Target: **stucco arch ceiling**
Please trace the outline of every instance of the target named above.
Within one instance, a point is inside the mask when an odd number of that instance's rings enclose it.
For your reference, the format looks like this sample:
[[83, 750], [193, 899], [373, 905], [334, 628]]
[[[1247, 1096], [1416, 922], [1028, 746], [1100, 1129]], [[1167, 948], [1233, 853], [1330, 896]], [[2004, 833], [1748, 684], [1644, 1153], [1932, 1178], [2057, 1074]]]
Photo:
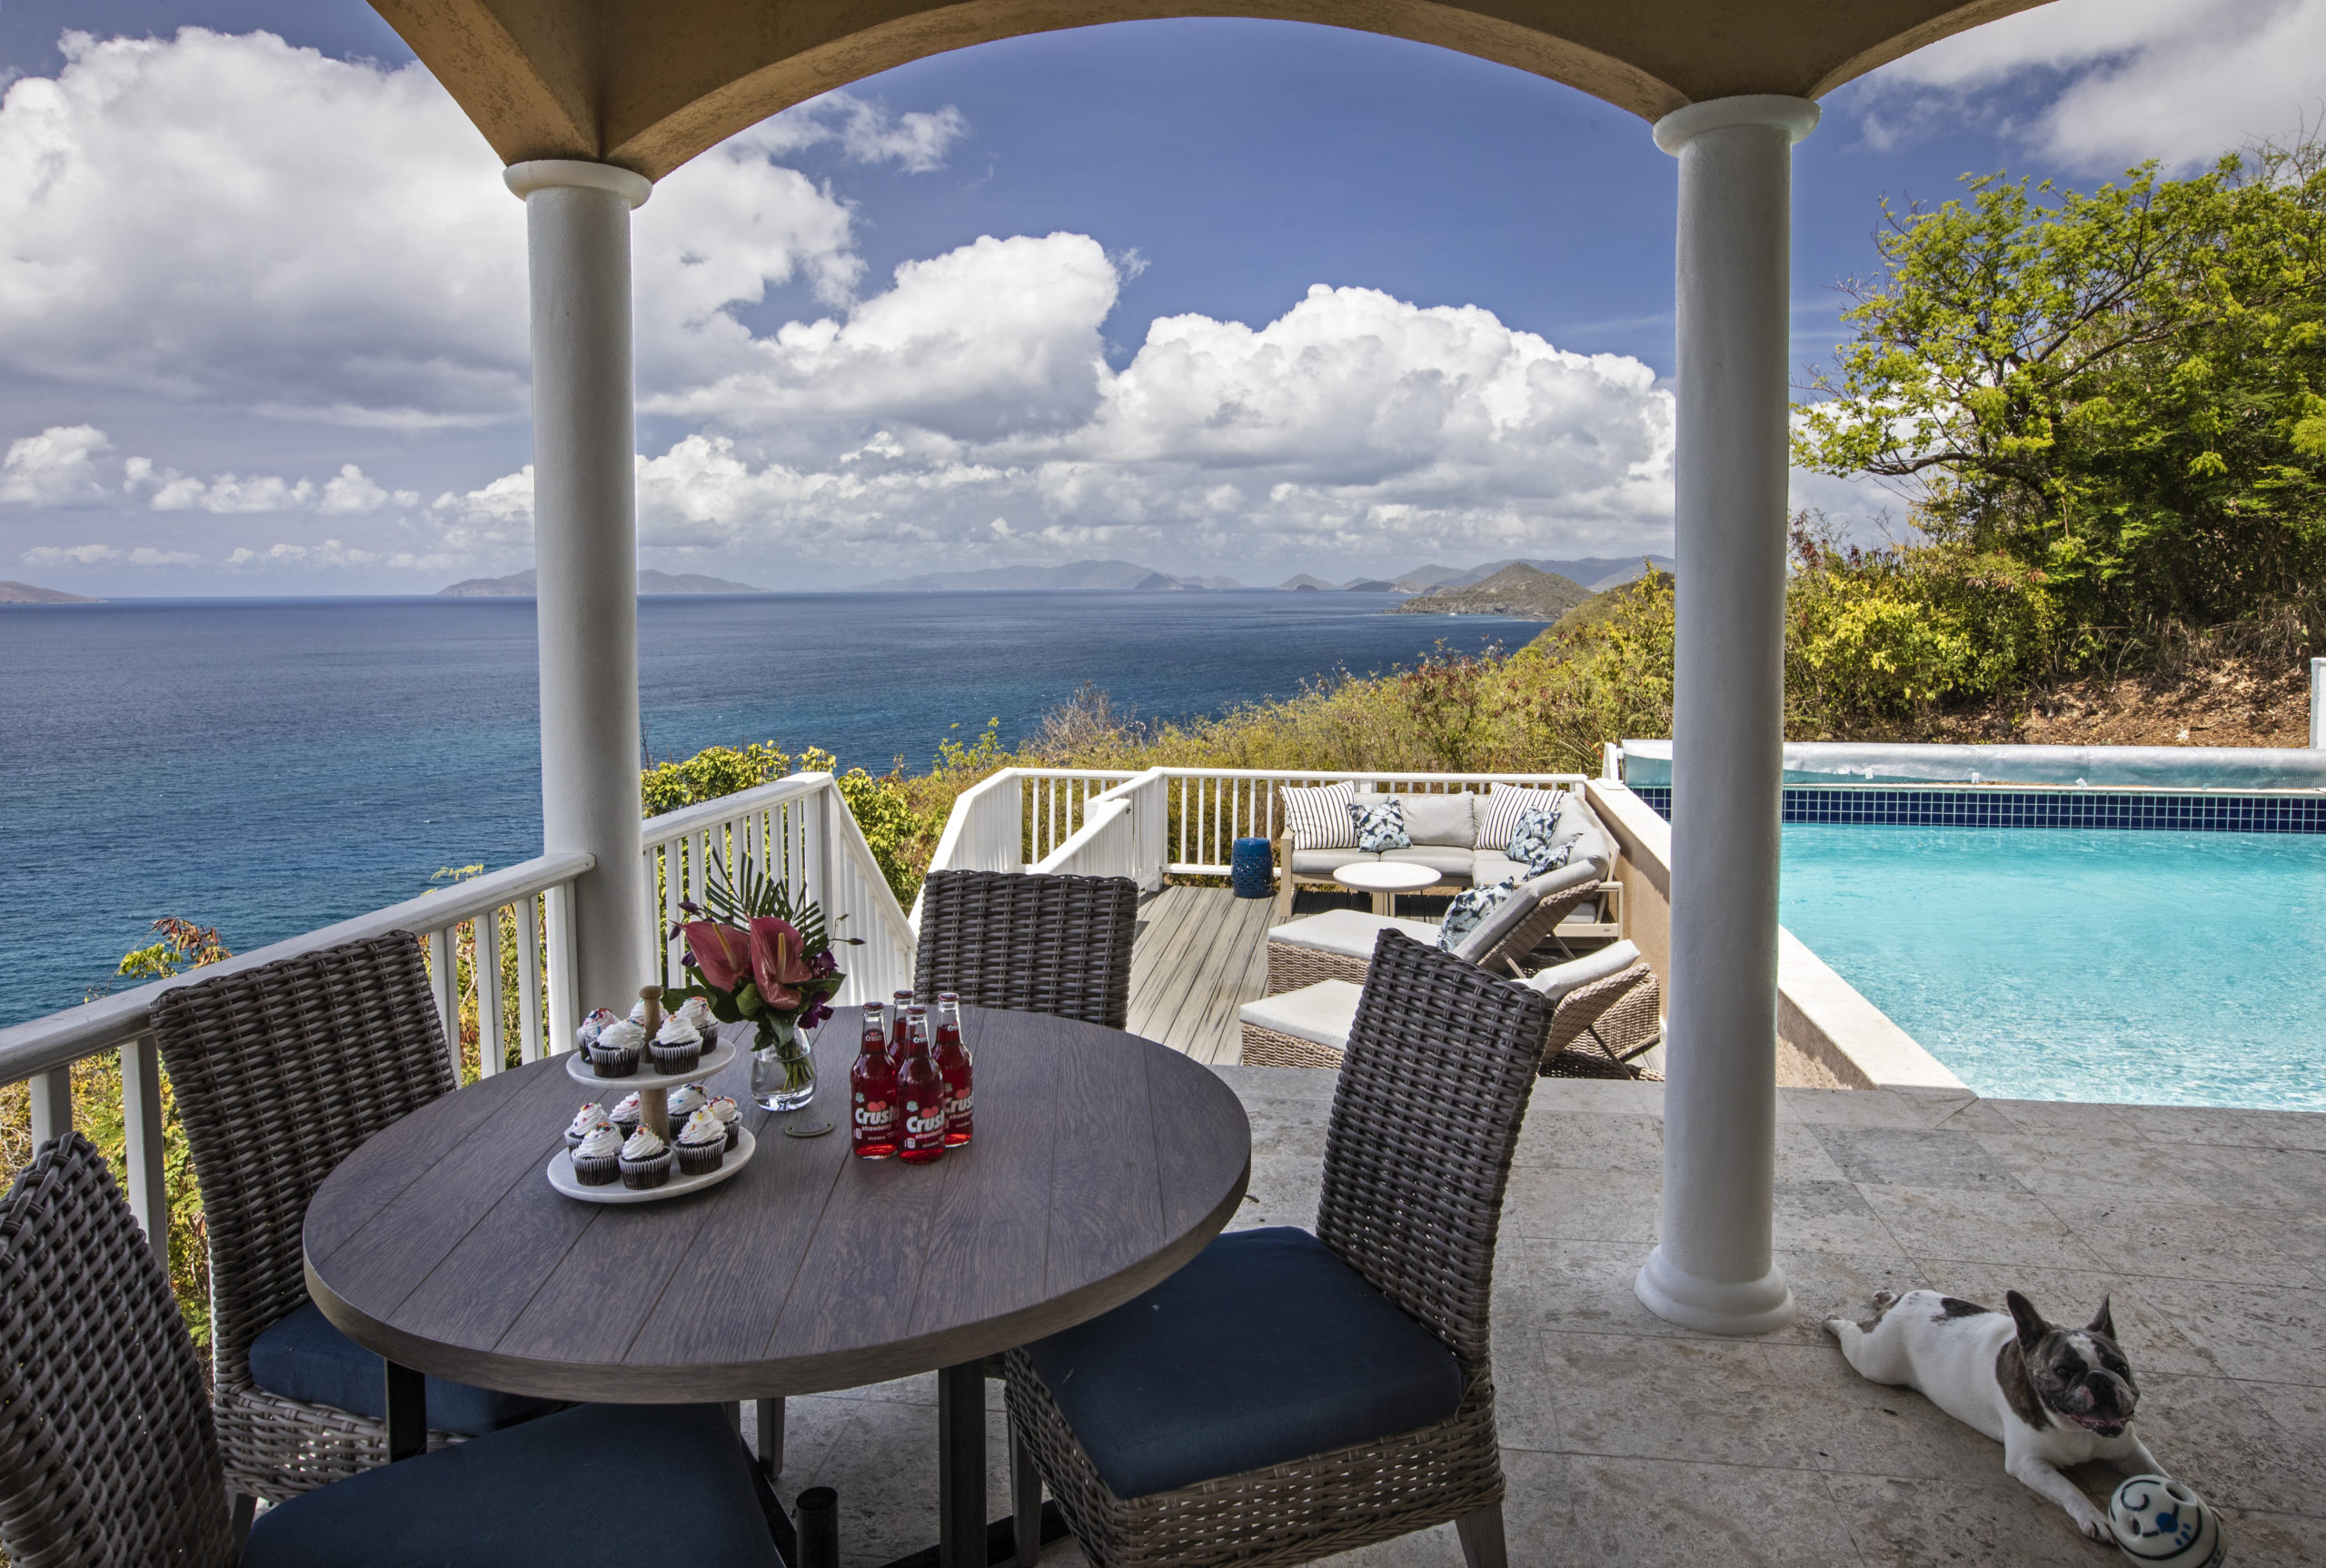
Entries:
[[508, 162], [564, 157], [615, 163], [654, 179], [769, 114], [912, 59], [1002, 37], [1118, 21], [1210, 15], [1292, 20], [1363, 30], [1456, 49], [1569, 84], [1651, 120], [1693, 102], [1749, 93], [1815, 97], [1916, 47], [2043, 0], [372, 0]]

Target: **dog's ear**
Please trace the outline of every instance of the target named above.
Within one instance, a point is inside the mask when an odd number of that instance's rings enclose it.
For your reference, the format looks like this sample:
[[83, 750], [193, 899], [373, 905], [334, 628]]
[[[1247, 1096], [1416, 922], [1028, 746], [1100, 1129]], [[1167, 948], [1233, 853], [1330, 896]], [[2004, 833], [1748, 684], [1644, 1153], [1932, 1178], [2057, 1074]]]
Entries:
[[2050, 1326], [2029, 1301], [2013, 1289], [2006, 1292], [2006, 1304], [2015, 1324], [2019, 1342], [2023, 1348], [2032, 1350], [2050, 1330]]
[[2087, 1332], [2102, 1335], [2112, 1340], [2115, 1336], [2115, 1329], [2112, 1319], [2112, 1298], [2104, 1295], [2102, 1303], [2087, 1327]]

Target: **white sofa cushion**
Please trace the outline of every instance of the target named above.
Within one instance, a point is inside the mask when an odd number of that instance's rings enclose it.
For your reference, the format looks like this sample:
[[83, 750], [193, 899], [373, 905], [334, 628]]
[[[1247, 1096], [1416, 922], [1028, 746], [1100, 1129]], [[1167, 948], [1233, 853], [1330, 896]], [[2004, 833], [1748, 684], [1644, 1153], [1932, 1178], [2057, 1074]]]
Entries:
[[1239, 1008], [1240, 1021], [1320, 1045], [1345, 1049], [1362, 994], [1362, 987], [1347, 981], [1327, 980], [1246, 1004]]
[[1291, 855], [1291, 869], [1299, 876], [1327, 877], [1343, 865], [1378, 861], [1382, 856], [1358, 850], [1352, 847], [1329, 849], [1294, 849]]
[[1566, 963], [1547, 968], [1522, 982], [1556, 1003], [1576, 989], [1619, 973], [1640, 961], [1640, 952], [1630, 940], [1621, 940]]
[[1406, 794], [1394, 797], [1401, 805], [1406, 830], [1412, 844], [1417, 847], [1452, 847], [1469, 851], [1476, 844], [1474, 806], [1476, 798], [1466, 791], [1446, 794]]
[[1356, 795], [1353, 783], [1343, 782], [1315, 788], [1287, 787], [1279, 791], [1287, 825], [1296, 849], [1356, 849], [1356, 828], [1349, 807]]
[[1417, 942], [1435, 945], [1439, 929], [1429, 922], [1380, 916], [1354, 909], [1337, 909], [1290, 922], [1267, 930], [1267, 941], [1370, 961], [1380, 931], [1395, 929]]
[[1379, 857], [1383, 861], [1424, 866], [1450, 879], [1469, 881], [1475, 860], [1475, 853], [1471, 850], [1448, 847], [1415, 845], [1409, 848], [1387, 850]]

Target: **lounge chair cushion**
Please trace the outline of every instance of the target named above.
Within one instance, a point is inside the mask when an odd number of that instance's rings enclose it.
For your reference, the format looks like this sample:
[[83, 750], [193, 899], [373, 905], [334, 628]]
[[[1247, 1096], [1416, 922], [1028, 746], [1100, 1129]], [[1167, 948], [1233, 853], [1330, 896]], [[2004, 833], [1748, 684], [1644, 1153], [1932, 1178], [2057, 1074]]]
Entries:
[[1630, 940], [1621, 940], [1566, 963], [1548, 968], [1522, 982], [1556, 1003], [1576, 989], [1619, 973], [1640, 961], [1640, 952]]
[[[328, 1321], [311, 1301], [256, 1335], [249, 1349], [249, 1366], [253, 1381], [269, 1393], [311, 1404], [325, 1405], [379, 1420], [386, 1414], [383, 1358], [359, 1346]], [[426, 1381], [427, 1418], [430, 1429], [472, 1435], [499, 1429], [559, 1409], [556, 1402], [492, 1391], [431, 1376]]]
[[1418, 942], [1434, 945], [1437, 938], [1437, 928], [1428, 922], [1380, 916], [1354, 909], [1335, 909], [1268, 929], [1267, 941], [1370, 961], [1380, 930], [1395, 929]]
[[1357, 842], [1349, 807], [1355, 794], [1354, 784], [1345, 782], [1316, 788], [1286, 787], [1279, 793], [1286, 819], [1296, 850], [1354, 849]]
[[1523, 811], [1539, 808], [1556, 813], [1568, 796], [1563, 789], [1543, 789], [1527, 786], [1496, 783], [1489, 796], [1478, 805], [1476, 847], [1482, 850], [1505, 850]]
[[1443, 794], [1408, 794], [1396, 797], [1401, 806], [1407, 833], [1414, 846], [1452, 847], [1466, 851], [1475, 848], [1476, 835], [1474, 803], [1476, 798], [1466, 791]]
[[780, 1568], [767, 1522], [755, 1496], [749, 1456], [719, 1405], [582, 1405], [500, 1433], [361, 1474], [278, 1503], [257, 1516], [240, 1568], [565, 1568], [621, 1561], [656, 1561], [669, 1549], [673, 1560], [740, 1568]]
[[1111, 1312], [1028, 1346], [1026, 1354], [1108, 1488], [1120, 1498], [1137, 1497], [1375, 1441], [1451, 1416], [1463, 1396], [1463, 1376], [1451, 1351], [1312, 1235], [1288, 1226], [1221, 1235], [1170, 1278]]
[[[1517, 885], [1512, 897], [1495, 905], [1452, 949], [1457, 956], [1473, 962], [1480, 961], [1534, 911], [1545, 899], [1573, 892], [1577, 887], [1596, 882], [1596, 871], [1585, 862], [1560, 868]], [[1454, 918], [1449, 909], [1446, 924], [1450, 926]]]
[[1420, 865], [1440, 873], [1443, 877], [1466, 883], [1469, 881], [1475, 858], [1475, 853], [1467, 849], [1418, 845], [1407, 848], [1388, 850], [1380, 857], [1385, 861]]
[[1239, 1021], [1337, 1049], [1345, 1047], [1353, 1024], [1363, 987], [1344, 980], [1327, 980], [1245, 1004], [1239, 1009]]

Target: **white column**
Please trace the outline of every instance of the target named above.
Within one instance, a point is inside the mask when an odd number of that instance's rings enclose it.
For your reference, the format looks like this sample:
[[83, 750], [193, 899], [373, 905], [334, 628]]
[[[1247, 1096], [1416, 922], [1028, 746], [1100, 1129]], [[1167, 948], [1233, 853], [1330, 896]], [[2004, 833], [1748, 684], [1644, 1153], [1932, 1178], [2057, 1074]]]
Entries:
[[1654, 129], [1658, 146], [1680, 158], [1676, 293], [1676, 649], [1664, 1192], [1661, 1240], [1635, 1279], [1637, 1297], [1660, 1316], [1705, 1332], [1766, 1333], [1792, 1320], [1792, 1294], [1771, 1256], [1788, 432], [1790, 149], [1819, 118], [1812, 101], [1761, 94], [1706, 101], [1668, 114]]
[[511, 165], [503, 177], [528, 209], [544, 849], [591, 851], [598, 863], [573, 888], [572, 929], [580, 1005], [623, 1007], [648, 977], [643, 959], [649, 944], [640, 829], [633, 405], [629, 213], [648, 199], [651, 183], [633, 172], [598, 163], [552, 159]]

